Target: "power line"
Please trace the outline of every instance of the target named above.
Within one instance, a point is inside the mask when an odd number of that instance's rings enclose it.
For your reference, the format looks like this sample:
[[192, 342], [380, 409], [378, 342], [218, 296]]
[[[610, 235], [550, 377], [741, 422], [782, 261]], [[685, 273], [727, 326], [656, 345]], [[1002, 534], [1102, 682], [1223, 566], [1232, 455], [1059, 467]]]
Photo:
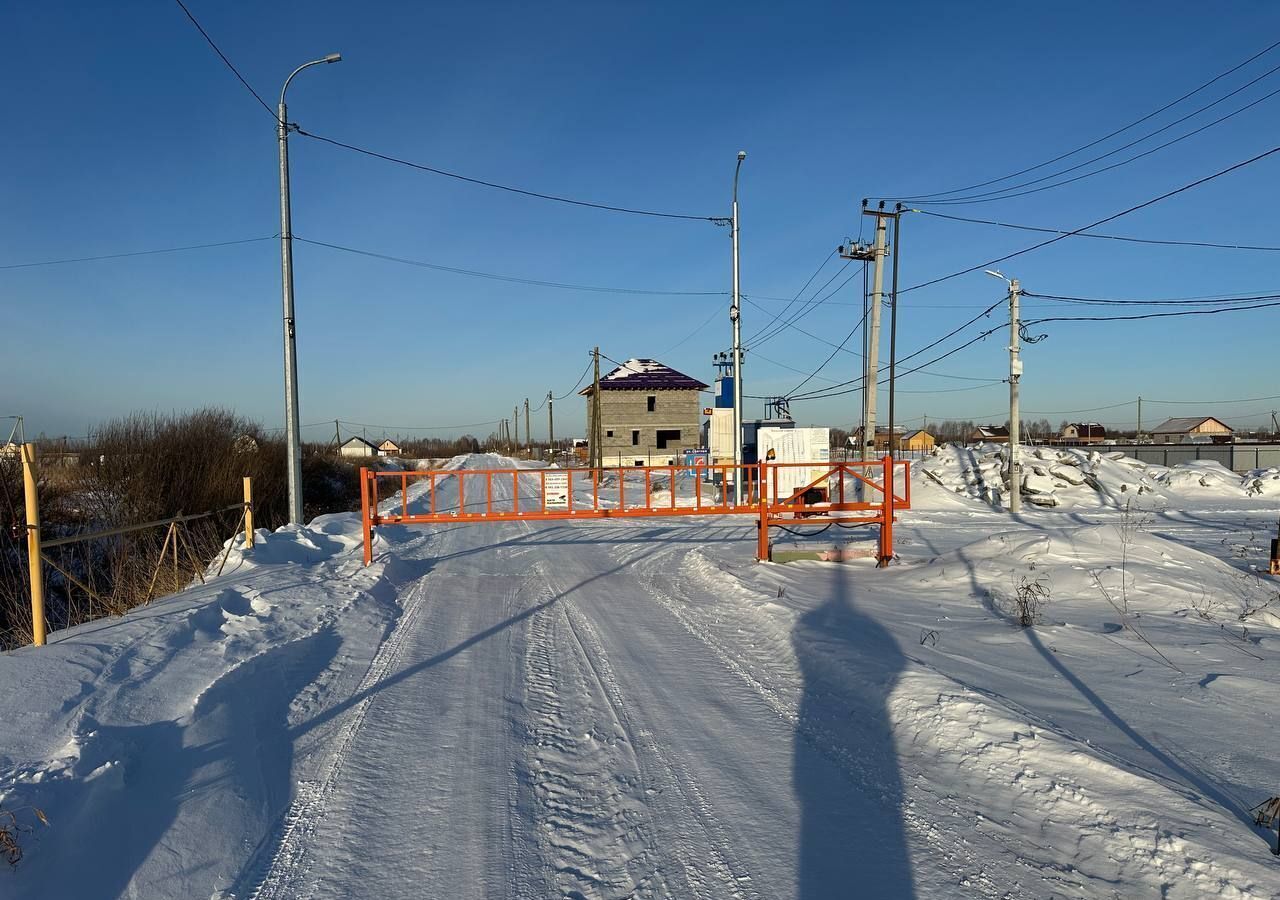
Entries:
[[481, 186], [529, 197], [582, 207], [641, 216], [678, 220], [705, 221], [720, 225], [727, 224], [730, 219], [720, 216], [703, 216], [673, 213], [604, 204], [534, 191], [472, 177], [386, 154], [306, 131], [294, 125], [297, 134], [363, 155], [417, 170]]
[[1269, 308], [1280, 306], [1280, 299], [1269, 302], [1214, 309], [1200, 309], [1111, 316], [1051, 317], [1023, 320], [1023, 326], [1038, 325], [1053, 322], [1097, 321], [1126, 321], [1171, 317], [1216, 315], [1224, 313]]
[[[993, 202], [1027, 195], [1073, 183], [1077, 181], [1107, 172], [1143, 158], [1196, 135], [1258, 105], [1280, 93], [1279, 88], [1235, 110], [1164, 143], [1102, 168], [1050, 184], [1032, 188], [1030, 186], [1076, 170], [1125, 150], [1193, 117], [1280, 70], [1277, 66], [1232, 92], [1217, 100], [1136, 140], [1087, 161], [1046, 176], [1016, 185], [986, 193], [933, 201], [921, 200], [916, 202], [928, 204], [953, 204], [960, 205]], [[1027, 186], [1029, 190], [1017, 190]]]
[[1154, 245], [1183, 246], [1254, 251], [1280, 251], [1280, 246], [1233, 244], [1198, 241], [1168, 240], [1104, 234], [1074, 232], [1057, 229], [1008, 223], [998, 221], [949, 215], [930, 210], [914, 209], [910, 211], [933, 217], [968, 223], [994, 226], [1025, 231]]
[[1155, 117], [1202, 91], [1280, 46], [1279, 40], [1240, 63], [1152, 112], [1086, 144], [1053, 158], [1021, 170], [993, 179], [965, 187], [926, 194], [911, 195], [922, 199], [942, 197], [951, 194], [962, 193], [1012, 179], [1063, 160], [1098, 145]]
[[829, 261], [836, 256], [837, 251], [833, 250], [824, 258], [818, 267], [807, 280], [795, 296], [785, 301], [786, 305], [778, 313], [774, 314], [773, 318], [746, 341], [749, 345], [755, 337], [765, 332], [786, 313], [788, 309], [798, 301], [818, 275], [826, 266]]
[[1280, 152], [1280, 145], [1223, 169], [1121, 211], [1069, 232], [1059, 234], [1031, 246], [979, 264], [902, 289], [899, 294], [930, 286], [966, 274], [993, 266], [1008, 260], [1042, 248], [1095, 227], [1105, 224], [1211, 181]]
[[57, 259], [34, 262], [0, 265], [0, 269], [5, 270], [58, 265], [151, 255], [230, 246], [276, 239], [279, 235], [268, 236], [194, 245], [126, 252], [85, 257]]
[[[847, 344], [853, 337], [865, 324], [868, 312], [864, 311], [863, 315], [855, 326], [849, 332], [838, 346], [834, 348], [825, 360], [815, 369], [810, 373], [786, 395], [788, 397], [796, 393], [823, 370]], [[865, 273], [866, 266], [865, 262], [862, 267]]]
[[[497, 424], [501, 419], [482, 422], [449, 425], [415, 426], [391, 425], [354, 422], [346, 420], [338, 420], [341, 424], [355, 427], [381, 429], [385, 431], [417, 431], [448, 430], [480, 427]], [[332, 423], [333, 419], [328, 421]]]
[[1025, 292], [1021, 295], [1059, 302], [1083, 304], [1132, 306], [1191, 305], [1217, 306], [1228, 308], [1238, 304], [1275, 299], [1280, 299], [1280, 292], [1273, 292], [1265, 294], [1240, 296], [1232, 295], [1219, 295], [1212, 297], [1198, 297], [1163, 299], [1153, 299], [1131, 298], [1126, 299], [1108, 298], [1091, 298], [1062, 295], [1054, 295]]
[[180, 0], [174, 0], [187, 17], [226, 66], [249, 92], [274, 120], [279, 121], [276, 111], [272, 109], [242, 75], [235, 66], [217, 45], [184, 3]]
[[709, 317], [675, 344], [663, 351], [659, 356], [666, 356], [683, 345], [702, 331], [723, 313], [723, 309], [718, 306], [712, 312]]
[[590, 371], [593, 363], [589, 360], [580, 377], [572, 388], [564, 394], [554, 397], [555, 400], [561, 400], [573, 394], [583, 382]]
[[541, 280], [467, 269], [391, 255], [302, 237], [295, 234], [294, 240], [317, 246], [390, 262], [454, 274], [525, 285], [590, 292], [635, 295], [670, 296], [728, 296], [726, 291], [679, 291], [599, 286]]
[[849, 266], [852, 261], [848, 261], [808, 301], [789, 318], [779, 323], [768, 333], [761, 336], [757, 335], [750, 343], [754, 346], [758, 346], [776, 337], [788, 328], [796, 328], [795, 323], [815, 310], [836, 294], [855, 277], [860, 273], [861, 269], [856, 269], [824, 296], [820, 298], [816, 295], [824, 289]]

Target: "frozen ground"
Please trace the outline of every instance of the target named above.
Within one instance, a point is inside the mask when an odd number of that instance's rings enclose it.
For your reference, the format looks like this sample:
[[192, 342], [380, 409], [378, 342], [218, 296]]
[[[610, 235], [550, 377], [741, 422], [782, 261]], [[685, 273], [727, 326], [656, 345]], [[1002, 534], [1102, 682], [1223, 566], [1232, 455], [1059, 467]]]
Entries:
[[[1246, 809], [1280, 790], [1275, 763], [1279, 585], [1248, 568], [1264, 560], [1280, 506], [1280, 481], [1196, 468], [1140, 471], [1107, 457], [1043, 460], [1058, 503], [1014, 519], [991, 504], [998, 477], [981, 459], [949, 451], [926, 463], [897, 529], [898, 564], [884, 571], [863, 563], [756, 565], [751, 521], [719, 518], [383, 529], [374, 567], [360, 567], [356, 516], [321, 517], [305, 529], [265, 534], [251, 554], [233, 553], [230, 575], [128, 615], [55, 635], [50, 647], [0, 655], [0, 808], [17, 810], [26, 856], [13, 872], [0, 872], [0, 897], [28, 898], [561, 897], [565, 898], [1100, 897], [1278, 897], [1280, 868]], [[1016, 626], [1018, 590], [1036, 582], [1047, 593], [1031, 629]], [[817, 536], [780, 538], [819, 547], [871, 536], [835, 528]], [[467, 457], [453, 466], [507, 465], [495, 457]]]

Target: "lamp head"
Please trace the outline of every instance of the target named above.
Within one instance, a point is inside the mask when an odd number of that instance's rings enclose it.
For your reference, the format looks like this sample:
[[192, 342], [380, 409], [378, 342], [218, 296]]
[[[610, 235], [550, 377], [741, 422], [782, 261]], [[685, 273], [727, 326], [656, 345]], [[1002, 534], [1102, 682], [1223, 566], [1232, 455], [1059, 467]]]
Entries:
[[992, 270], [988, 269], [984, 270], [985, 274], [1004, 280], [1007, 280], [1003, 273], [1002, 273], [997, 270]]
[[738, 152], [737, 157], [739, 161], [745, 160], [747, 154], [745, 150]]
[[340, 53], [332, 53], [327, 55], [323, 59], [323, 63], [334, 63], [339, 62], [343, 59]]

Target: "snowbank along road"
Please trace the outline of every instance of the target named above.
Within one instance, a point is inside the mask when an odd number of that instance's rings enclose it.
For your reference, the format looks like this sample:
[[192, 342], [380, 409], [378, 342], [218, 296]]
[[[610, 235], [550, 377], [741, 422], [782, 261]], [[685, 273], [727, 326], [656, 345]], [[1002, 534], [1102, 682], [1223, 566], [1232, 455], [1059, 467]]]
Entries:
[[[484, 524], [380, 531], [373, 567], [360, 566], [358, 515], [330, 516], [261, 537], [253, 552], [233, 549], [228, 575], [129, 615], [56, 634], [49, 647], [0, 656], [0, 809], [16, 810], [25, 858], [0, 878], [1, 897], [417, 898], [1279, 897], [1280, 871], [1247, 808], [1280, 790], [1274, 759], [1278, 586], [1247, 568], [1263, 557], [1280, 501], [1280, 476], [1136, 469], [1096, 455], [1043, 461], [1055, 501], [1015, 521], [994, 505], [987, 457], [938, 457], [897, 529], [898, 564], [755, 564], [753, 523], [742, 518]], [[1035, 628], [1018, 628], [1018, 596], [1030, 582], [1043, 586]], [[834, 529], [796, 542], [820, 548], [863, 535]], [[454, 460], [453, 467], [512, 466], [511, 460], [478, 455]], [[441, 480], [436, 505], [448, 505], [452, 479]], [[426, 503], [425, 484], [410, 487], [410, 505]]]

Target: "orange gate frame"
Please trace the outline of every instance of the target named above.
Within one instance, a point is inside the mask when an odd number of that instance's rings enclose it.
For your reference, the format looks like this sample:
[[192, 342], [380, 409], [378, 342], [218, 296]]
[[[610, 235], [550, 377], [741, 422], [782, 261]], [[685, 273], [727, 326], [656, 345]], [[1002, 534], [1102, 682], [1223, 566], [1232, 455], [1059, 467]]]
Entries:
[[[364, 564], [371, 564], [373, 531], [379, 525], [450, 524], [469, 522], [585, 520], [610, 518], [748, 514], [758, 516], [757, 559], [771, 559], [770, 527], [794, 523], [879, 525], [878, 564], [883, 568], [893, 557], [892, 533], [897, 511], [911, 507], [910, 462], [886, 456], [877, 461], [745, 464], [740, 466], [699, 464], [644, 467], [542, 469], [452, 469], [394, 472], [360, 468]], [[823, 473], [784, 497], [779, 494], [780, 475], [790, 468]], [[378, 479], [399, 481], [400, 495], [398, 509], [380, 510]], [[409, 512], [409, 485], [424, 479], [428, 481], [429, 505], [428, 512]], [[437, 508], [437, 486], [452, 477], [459, 488], [457, 505], [448, 509]], [[687, 473], [694, 475], [694, 498], [677, 498], [675, 487], [679, 475]], [[640, 499], [627, 493], [627, 474], [643, 475]], [[743, 501], [735, 504], [731, 489], [735, 473], [744, 478]], [[511, 480], [511, 498], [494, 498], [494, 484]], [[537, 493], [521, 497], [521, 478], [538, 480]], [[894, 486], [895, 466], [902, 467], [905, 494], [898, 496]], [[879, 499], [848, 499], [845, 485], [849, 479], [862, 495]], [[617, 481], [618, 499], [601, 498], [601, 488]], [[548, 495], [548, 476], [554, 476], [565, 492]], [[670, 491], [670, 496], [655, 506], [655, 488]], [[811, 491], [826, 489], [825, 500], [806, 500]], [[580, 503], [574, 486], [591, 496]], [[481, 494], [466, 489], [483, 481]], [[872, 512], [871, 516], [846, 516], [851, 512]], [[510, 509], [494, 508], [509, 503]]]

